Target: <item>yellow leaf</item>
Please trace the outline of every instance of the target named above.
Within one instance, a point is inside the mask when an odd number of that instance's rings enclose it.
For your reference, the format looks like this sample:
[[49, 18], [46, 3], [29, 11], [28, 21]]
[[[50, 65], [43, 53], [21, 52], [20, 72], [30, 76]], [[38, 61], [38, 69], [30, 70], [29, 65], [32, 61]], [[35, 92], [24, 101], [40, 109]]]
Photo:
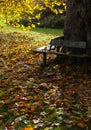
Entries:
[[49, 128], [45, 128], [44, 130], [49, 130]]

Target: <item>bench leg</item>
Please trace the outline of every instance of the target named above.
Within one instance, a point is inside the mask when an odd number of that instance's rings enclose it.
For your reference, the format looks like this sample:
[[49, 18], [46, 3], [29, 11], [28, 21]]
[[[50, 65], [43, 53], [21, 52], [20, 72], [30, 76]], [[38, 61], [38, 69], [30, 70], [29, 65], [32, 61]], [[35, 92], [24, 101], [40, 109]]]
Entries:
[[89, 69], [88, 71], [88, 62], [87, 58], [84, 58], [84, 65], [85, 73], [88, 73]]
[[47, 55], [44, 51], [43, 56], [43, 66], [46, 66], [46, 59], [47, 61], [46, 55]]

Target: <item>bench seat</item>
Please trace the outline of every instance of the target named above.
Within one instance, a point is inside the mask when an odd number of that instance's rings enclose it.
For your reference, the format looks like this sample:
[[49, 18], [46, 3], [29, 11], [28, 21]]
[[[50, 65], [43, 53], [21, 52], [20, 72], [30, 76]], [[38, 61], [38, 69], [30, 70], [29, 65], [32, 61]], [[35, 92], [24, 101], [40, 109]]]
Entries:
[[63, 52], [61, 48], [61, 51], [58, 51], [58, 52], [55, 50], [48, 50], [50, 49], [50, 45], [46, 46], [43, 46], [36, 49], [31, 52], [36, 53], [38, 53], [43, 55], [43, 65], [45, 66], [47, 62], [46, 59], [47, 61], [47, 54], [52, 54], [66, 56], [71, 57], [84, 58], [91, 58], [91, 53], [90, 55], [85, 53], [81, 54], [73, 54], [71, 51]]

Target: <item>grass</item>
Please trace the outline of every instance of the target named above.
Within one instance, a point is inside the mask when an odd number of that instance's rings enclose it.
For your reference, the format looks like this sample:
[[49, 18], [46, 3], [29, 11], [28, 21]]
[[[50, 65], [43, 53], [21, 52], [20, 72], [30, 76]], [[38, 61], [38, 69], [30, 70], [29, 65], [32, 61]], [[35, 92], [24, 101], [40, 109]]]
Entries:
[[[27, 33], [31, 32], [42, 33], [53, 35], [61, 35], [63, 33], [63, 29], [59, 29], [55, 28], [56, 29], [50, 28], [37, 28], [39, 27], [35, 28], [30, 31], [24, 31]], [[1, 21], [0, 22], [0, 30], [2, 31], [7, 30], [12, 32], [13, 31], [23, 32], [23, 30], [21, 28], [12, 26], [9, 26]]]
[[63, 33], [63, 30], [61, 29], [54, 28], [56, 29], [50, 28], [35, 28], [33, 31], [41, 33], [49, 34], [54, 35], [59, 35]]
[[9, 26], [5, 24], [1, 21], [0, 22], [0, 31], [4, 31], [10, 33], [8, 32], [12, 32], [25, 33], [27, 36], [32, 35], [34, 37], [36, 37], [35, 40], [40, 41], [44, 41], [57, 36], [62, 35], [63, 35], [63, 29], [59, 29], [45, 28], [35, 28], [31, 30], [24, 30], [18, 27], [10, 26]]

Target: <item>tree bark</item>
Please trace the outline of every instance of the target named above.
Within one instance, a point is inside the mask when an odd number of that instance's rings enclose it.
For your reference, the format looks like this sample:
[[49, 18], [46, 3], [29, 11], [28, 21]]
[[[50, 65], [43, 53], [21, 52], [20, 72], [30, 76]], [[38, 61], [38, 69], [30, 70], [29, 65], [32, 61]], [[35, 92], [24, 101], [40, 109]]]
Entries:
[[87, 41], [88, 45], [91, 45], [91, 0], [66, 0], [67, 4], [67, 8], [66, 19], [64, 29], [64, 38], [65, 40], [78, 41]]
[[88, 47], [91, 47], [91, 0], [87, 0], [86, 6], [87, 5], [86, 9], [87, 15], [87, 37]]

